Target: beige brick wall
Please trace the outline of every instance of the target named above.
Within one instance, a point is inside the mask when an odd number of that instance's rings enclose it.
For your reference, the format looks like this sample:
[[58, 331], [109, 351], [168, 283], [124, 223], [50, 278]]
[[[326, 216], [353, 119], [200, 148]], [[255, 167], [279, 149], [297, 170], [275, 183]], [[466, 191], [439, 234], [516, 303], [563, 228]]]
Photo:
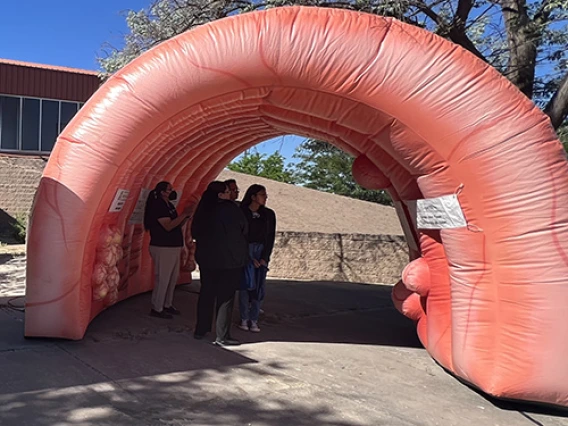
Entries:
[[19, 214], [25, 214], [29, 213], [38, 184], [48, 158], [6, 157], [0, 156], [0, 208], [10, 215], [14, 217]]
[[316, 280], [373, 283], [396, 283], [400, 278], [402, 270], [408, 262], [408, 250], [404, 238], [400, 236], [350, 234], [332, 234], [288, 232], [279, 232], [277, 237], [271, 262], [269, 276], [273, 277], [298, 280]]

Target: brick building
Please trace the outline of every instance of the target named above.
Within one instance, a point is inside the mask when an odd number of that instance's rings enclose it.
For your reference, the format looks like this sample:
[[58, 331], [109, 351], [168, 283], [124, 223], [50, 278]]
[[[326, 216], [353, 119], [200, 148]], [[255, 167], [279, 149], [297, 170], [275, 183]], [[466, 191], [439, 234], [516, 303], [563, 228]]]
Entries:
[[0, 241], [10, 241], [11, 229], [16, 217], [27, 214], [30, 208], [43, 168], [59, 134], [82, 106], [98, 88], [101, 82], [97, 72], [77, 69], [0, 59]]

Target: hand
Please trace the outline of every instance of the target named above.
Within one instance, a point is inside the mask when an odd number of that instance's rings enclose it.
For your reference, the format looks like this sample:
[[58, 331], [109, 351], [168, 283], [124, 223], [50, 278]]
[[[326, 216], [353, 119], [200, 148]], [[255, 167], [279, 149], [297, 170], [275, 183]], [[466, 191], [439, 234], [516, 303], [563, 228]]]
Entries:
[[262, 258], [259, 262], [259, 266], [263, 266], [267, 267], [267, 262], [263, 259]]
[[260, 266], [260, 264], [258, 260], [254, 259], [252, 260], [253, 262], [253, 264], [255, 268], [259, 268]]

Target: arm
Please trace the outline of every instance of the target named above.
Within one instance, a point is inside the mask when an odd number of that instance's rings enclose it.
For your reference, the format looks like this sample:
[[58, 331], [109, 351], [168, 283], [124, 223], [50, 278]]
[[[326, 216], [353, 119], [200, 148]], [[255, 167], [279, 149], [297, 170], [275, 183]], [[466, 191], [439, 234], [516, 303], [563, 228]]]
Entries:
[[270, 260], [271, 255], [273, 250], [275, 240], [276, 228], [276, 217], [274, 211], [270, 209], [266, 209], [267, 217], [267, 234], [262, 255], [262, 260], [266, 266]]
[[162, 217], [157, 219], [164, 229], [169, 232], [178, 227], [186, 223], [191, 217], [192, 212], [192, 208], [189, 206], [184, 209], [184, 210], [177, 218], [173, 219], [169, 217]]
[[158, 221], [166, 231], [170, 232], [171, 231], [180, 225], [190, 217], [188, 216], [184, 216], [183, 214], [172, 220], [171, 218], [167, 217], [159, 218]]

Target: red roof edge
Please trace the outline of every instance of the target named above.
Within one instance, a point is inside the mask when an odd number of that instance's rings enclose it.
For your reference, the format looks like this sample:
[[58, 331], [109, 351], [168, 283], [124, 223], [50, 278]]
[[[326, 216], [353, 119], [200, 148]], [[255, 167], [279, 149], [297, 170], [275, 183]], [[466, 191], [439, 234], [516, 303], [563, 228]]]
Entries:
[[15, 60], [5, 59], [0, 58], [0, 64], [3, 64], [17, 66], [42, 69], [56, 71], [65, 72], [98, 76], [103, 73], [96, 72], [97, 71], [66, 67], [34, 63]]

